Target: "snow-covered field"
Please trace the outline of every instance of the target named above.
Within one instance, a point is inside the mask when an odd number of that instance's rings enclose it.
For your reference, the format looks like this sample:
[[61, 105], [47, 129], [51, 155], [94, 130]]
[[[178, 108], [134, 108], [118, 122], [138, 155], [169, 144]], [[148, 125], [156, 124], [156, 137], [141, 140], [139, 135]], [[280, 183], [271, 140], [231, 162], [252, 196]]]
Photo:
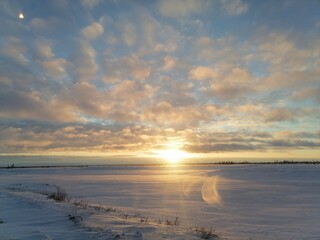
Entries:
[[[224, 166], [210, 165], [208, 166], [120, 166], [72, 168], [18, 169], [0, 169], [0, 239], [171, 239], [201, 239], [201, 233], [195, 230], [204, 227], [203, 233], [213, 228], [220, 239], [320, 239], [320, 165], [240, 165]], [[72, 199], [68, 202], [57, 202], [47, 198], [47, 194], [55, 191], [56, 186], [62, 187]]]

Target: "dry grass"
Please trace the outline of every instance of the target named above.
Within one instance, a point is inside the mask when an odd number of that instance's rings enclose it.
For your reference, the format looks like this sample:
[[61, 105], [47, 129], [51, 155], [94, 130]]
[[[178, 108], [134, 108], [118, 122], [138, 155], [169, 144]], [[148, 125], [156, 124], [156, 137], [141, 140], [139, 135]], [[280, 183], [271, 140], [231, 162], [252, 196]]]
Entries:
[[179, 217], [176, 217], [176, 218], [172, 220], [168, 219], [165, 220], [165, 225], [173, 226], [177, 226], [181, 224], [180, 223]]
[[[101, 205], [92, 205], [88, 203], [81, 200], [79, 201], [72, 199], [68, 195], [65, 190], [58, 186], [56, 186], [56, 191], [55, 191], [48, 195], [48, 198], [60, 202], [69, 202], [74, 205], [83, 209], [87, 209], [92, 210], [99, 212], [112, 212], [116, 214], [124, 219], [133, 218], [138, 218], [140, 223], [148, 223], [150, 219], [158, 224], [162, 225], [173, 226], [180, 226], [180, 220], [178, 216], [173, 219], [164, 218], [158, 219], [151, 219], [147, 217], [143, 217], [133, 216], [129, 215], [127, 212], [123, 212], [119, 209], [111, 207], [104, 206], [100, 204]], [[211, 228], [197, 227], [191, 227], [187, 229], [189, 229], [192, 231], [202, 239], [219, 239], [219, 235], [215, 234], [215, 230]], [[69, 220], [75, 223], [75, 225], [81, 225], [83, 220], [82, 216], [74, 215], [68, 215]], [[0, 224], [4, 223], [0, 218]]]
[[193, 229], [194, 233], [200, 236], [200, 238], [205, 239], [218, 239], [219, 236], [213, 232], [215, 232], [215, 230], [211, 228], [210, 229], [202, 227], [197, 227]]
[[52, 199], [59, 202], [66, 202], [70, 201], [70, 197], [68, 195], [65, 190], [57, 186], [56, 189], [56, 191], [51, 193], [51, 194], [48, 195], [48, 198], [51, 199]]

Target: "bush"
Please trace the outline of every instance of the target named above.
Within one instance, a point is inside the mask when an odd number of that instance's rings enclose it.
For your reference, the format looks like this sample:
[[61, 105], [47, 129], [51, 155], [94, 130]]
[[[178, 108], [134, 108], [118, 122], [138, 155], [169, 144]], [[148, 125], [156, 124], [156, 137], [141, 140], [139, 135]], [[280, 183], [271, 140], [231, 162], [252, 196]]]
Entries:
[[218, 238], [218, 235], [214, 233], [216, 231], [212, 229], [213, 228], [209, 229], [202, 227], [198, 227], [194, 229], [194, 232], [200, 236], [200, 238], [205, 239], [214, 239]]
[[173, 220], [166, 219], [165, 221], [165, 225], [174, 226], [178, 226], [180, 223], [179, 218], [177, 217]]
[[52, 194], [49, 194], [48, 198], [51, 199], [52, 199], [59, 202], [65, 202], [70, 200], [70, 199], [67, 194], [65, 190], [59, 187], [56, 187], [56, 191], [51, 193]]

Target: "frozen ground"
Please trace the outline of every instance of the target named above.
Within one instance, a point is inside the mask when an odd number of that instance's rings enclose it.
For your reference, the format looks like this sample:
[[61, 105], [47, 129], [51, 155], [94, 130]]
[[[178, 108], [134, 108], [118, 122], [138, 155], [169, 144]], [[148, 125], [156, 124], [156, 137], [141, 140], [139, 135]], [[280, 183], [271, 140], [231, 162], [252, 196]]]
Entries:
[[[196, 239], [200, 239], [198, 234], [194, 233], [195, 225], [214, 229], [221, 239], [297, 239], [320, 240], [320, 165], [250, 165], [212, 166], [196, 166], [130, 167], [124, 166], [73, 168], [21, 169], [0, 169], [0, 239]], [[54, 191], [56, 185], [63, 187], [73, 200], [68, 203], [58, 203], [49, 199], [43, 194]], [[179, 226], [167, 226], [166, 220], [173, 222], [178, 217]], [[81, 199], [85, 204], [77, 205]]]

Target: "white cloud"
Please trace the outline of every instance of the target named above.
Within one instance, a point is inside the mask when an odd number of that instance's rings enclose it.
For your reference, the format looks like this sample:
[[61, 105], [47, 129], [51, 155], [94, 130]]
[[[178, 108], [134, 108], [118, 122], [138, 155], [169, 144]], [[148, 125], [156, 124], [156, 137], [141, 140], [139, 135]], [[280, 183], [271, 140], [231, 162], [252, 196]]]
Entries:
[[98, 70], [98, 66], [95, 60], [96, 55], [96, 51], [94, 49], [89, 43], [84, 41], [80, 41], [77, 47], [77, 51], [71, 56], [71, 61], [74, 67], [74, 70], [79, 81], [90, 81], [94, 79]]
[[146, 108], [141, 116], [143, 121], [151, 122], [156, 123], [159, 125], [165, 126], [165, 125], [177, 127], [177, 128], [182, 127], [198, 125], [202, 121], [206, 121], [210, 119], [212, 113], [206, 111], [205, 107], [198, 106], [194, 105], [187, 106], [183, 106], [176, 107], [165, 101], [158, 102]]
[[135, 44], [137, 36], [136, 35], [136, 31], [135, 27], [132, 23], [128, 22], [124, 24], [123, 29], [123, 42], [128, 46], [133, 46]]
[[37, 18], [33, 18], [30, 23], [32, 28], [36, 30], [43, 30], [47, 28], [48, 24], [44, 19]]
[[180, 46], [182, 47], [184, 43], [184, 39], [181, 33], [171, 26], [163, 23], [159, 21], [153, 17], [149, 15], [142, 15], [138, 30], [140, 34], [138, 37], [139, 41], [139, 45], [141, 46], [137, 55], [141, 56], [144, 55], [154, 55], [160, 52], [171, 53], [177, 50]]
[[294, 93], [292, 97], [295, 101], [311, 100], [315, 100], [319, 102], [320, 102], [320, 87], [316, 88], [308, 88], [300, 90]]
[[244, 84], [240, 84], [220, 83], [216, 83], [218, 84], [213, 84], [211, 87], [213, 97], [214, 96], [224, 100], [230, 100], [241, 97], [242, 96], [245, 94], [252, 92], [252, 87]]
[[167, 71], [168, 71], [175, 67], [176, 63], [176, 59], [170, 56], [165, 56], [163, 60], [164, 62], [163, 69]]
[[160, 13], [164, 16], [169, 17], [185, 17], [191, 14], [195, 13], [200, 12], [205, 9], [208, 4], [208, 1], [202, 0], [161, 0], [158, 5]]
[[41, 63], [41, 64], [46, 73], [54, 78], [65, 74], [65, 68], [67, 64], [66, 60], [61, 58], [56, 58], [58, 59], [46, 60], [42, 62]]
[[4, 118], [27, 119], [33, 119], [55, 121], [75, 121], [75, 113], [68, 111], [67, 107], [63, 104], [57, 104], [52, 97], [52, 96], [35, 91], [19, 91], [15, 90], [15, 91], [10, 90], [0, 95], [0, 117]]
[[39, 58], [44, 58], [46, 59], [54, 57], [54, 54], [52, 50], [51, 45], [49, 42], [42, 40], [38, 40], [40, 41], [37, 41], [35, 46], [36, 48], [36, 53]]
[[115, 85], [113, 89], [108, 92], [108, 95], [112, 101], [115, 105], [114, 111], [118, 109], [119, 108], [123, 109], [128, 112], [133, 112], [138, 110], [138, 109], [143, 106], [137, 104], [139, 101], [144, 102], [148, 101], [148, 99], [150, 99], [154, 93], [156, 89], [151, 86], [152, 85], [140, 83], [136, 81], [128, 80], [124, 80]]
[[222, 8], [228, 15], [232, 16], [236, 16], [241, 15], [247, 12], [249, 8], [249, 5], [241, 0], [220, 0], [221, 4], [222, 4]]
[[223, 60], [223, 62], [236, 64], [243, 60], [243, 56], [241, 56], [241, 53], [249, 49], [244, 44], [240, 49], [237, 45], [237, 40], [234, 36], [228, 35], [230, 36], [225, 36], [221, 38], [216, 38], [204, 36], [197, 39], [196, 44], [194, 50], [195, 55], [200, 59], [209, 62], [217, 62], [220, 64]]
[[99, 4], [101, 0], [81, 0], [82, 5], [85, 7], [93, 8], [94, 7]]
[[204, 80], [213, 79], [217, 77], [218, 76], [218, 72], [210, 67], [200, 66], [192, 69], [189, 73], [189, 77], [190, 79], [199, 80]]
[[139, 58], [135, 56], [130, 56], [132, 57], [126, 57], [119, 59], [107, 60], [106, 63], [106, 75], [104, 79], [107, 82], [115, 82], [120, 80], [129, 79], [133, 79], [131, 78], [143, 80], [148, 78], [149, 77], [151, 73], [151, 69], [146, 62]]
[[82, 29], [82, 34], [85, 38], [89, 40], [93, 40], [101, 36], [104, 32], [104, 27], [100, 24], [96, 22], [95, 22], [90, 25]]
[[14, 37], [9, 37], [11, 38], [8, 38], [4, 45], [0, 48], [1, 52], [15, 61], [23, 65], [27, 64], [28, 61], [26, 57], [25, 56], [26, 51], [26, 47], [23, 42], [19, 39]]
[[74, 112], [88, 115], [101, 118], [106, 116], [106, 111], [109, 110], [109, 104], [103, 101], [103, 95], [97, 90], [96, 86], [89, 82], [78, 82], [74, 84], [69, 88], [64, 90], [61, 94], [60, 99], [61, 104], [68, 106]]
[[205, 87], [202, 91], [211, 95], [218, 98], [225, 100], [231, 100], [240, 97], [249, 92], [253, 93], [254, 78], [247, 69], [243, 69], [238, 67], [232, 67], [232, 65], [220, 64], [222, 65], [217, 65], [215, 69], [203, 66], [196, 67], [192, 69], [189, 73], [189, 78], [191, 79], [203, 81], [203, 80], [207, 80], [211, 85], [210, 89]]

